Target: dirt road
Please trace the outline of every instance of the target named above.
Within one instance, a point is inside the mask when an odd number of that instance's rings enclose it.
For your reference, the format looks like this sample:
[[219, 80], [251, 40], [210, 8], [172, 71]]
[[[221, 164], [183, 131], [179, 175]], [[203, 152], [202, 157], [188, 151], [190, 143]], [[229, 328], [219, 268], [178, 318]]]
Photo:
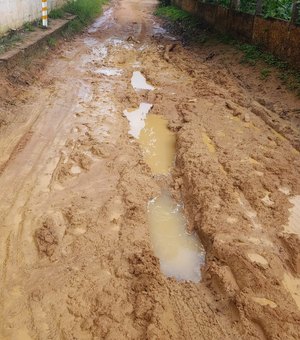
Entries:
[[[166, 47], [177, 39], [165, 32], [153, 14], [155, 1], [120, 0], [108, 7], [103, 15], [82, 35], [50, 52], [46, 61], [37, 65], [34, 75], [21, 68], [2, 73], [0, 124], [0, 255], [1, 280], [0, 301], [0, 339], [24, 340], [37, 339], [300, 339], [300, 228], [299, 219], [300, 171], [299, 116], [300, 101], [280, 86], [275, 78], [263, 83], [253, 68], [241, 65], [233, 51], [223, 46], [182, 46], [179, 39], [174, 50], [165, 56]], [[159, 260], [154, 253], [149, 230], [148, 201], [160, 195], [161, 190], [167, 190], [177, 202], [182, 202], [190, 232], [195, 231], [199, 236], [206, 252], [205, 264], [201, 268], [202, 279], [200, 283], [179, 281], [161, 274]], [[168, 175], [155, 175], [146, 161], [139, 141], [129, 134], [130, 126], [124, 113], [138, 108], [141, 103], [152, 103], [151, 114], [164, 116], [176, 138], [175, 161], [172, 169]], [[131, 84], [133, 72], [141, 71], [154, 90], [137, 90]], [[204, 61], [212, 50], [216, 58]]]

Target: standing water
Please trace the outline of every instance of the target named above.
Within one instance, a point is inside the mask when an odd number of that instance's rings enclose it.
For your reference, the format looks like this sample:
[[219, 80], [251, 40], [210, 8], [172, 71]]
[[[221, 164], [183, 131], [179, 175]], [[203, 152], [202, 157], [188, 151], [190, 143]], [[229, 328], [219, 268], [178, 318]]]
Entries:
[[172, 166], [174, 160], [175, 152], [175, 141], [176, 143], [175, 135], [167, 128], [168, 122], [164, 118], [158, 115], [149, 114], [146, 119], [144, 128], [141, 132], [139, 137], [139, 141], [142, 149], [145, 161], [150, 167], [154, 174], [167, 174]]
[[[148, 213], [151, 239], [155, 255], [159, 258], [161, 271], [167, 276], [176, 278], [178, 280], [187, 280], [195, 282], [199, 282], [201, 278], [200, 266], [204, 264], [205, 258], [205, 253], [198, 237], [194, 234], [188, 234], [186, 230], [186, 221], [183, 214], [181, 206], [175, 203], [167, 193], [163, 193], [161, 196], [149, 202]], [[153, 174], [165, 175], [169, 174], [173, 164], [175, 156], [175, 147], [176, 139], [174, 134], [168, 128], [168, 121], [161, 116], [152, 114], [148, 114], [153, 104], [141, 103], [139, 108], [135, 110], [125, 110], [124, 113], [128, 120], [130, 125], [130, 134], [138, 139], [143, 152], [144, 159], [151, 169]], [[135, 90], [154, 90], [153, 86], [148, 84], [141, 72], [135, 71], [130, 82]]]
[[186, 221], [183, 215], [181, 206], [175, 203], [168, 194], [164, 193], [159, 197], [149, 202], [148, 210], [150, 229], [150, 234], [155, 254], [160, 260], [161, 271], [167, 276], [176, 278], [178, 280], [189, 280], [195, 282], [199, 282], [201, 278], [200, 266], [204, 263], [205, 257], [204, 250], [197, 236], [193, 234], [188, 234], [186, 230]]

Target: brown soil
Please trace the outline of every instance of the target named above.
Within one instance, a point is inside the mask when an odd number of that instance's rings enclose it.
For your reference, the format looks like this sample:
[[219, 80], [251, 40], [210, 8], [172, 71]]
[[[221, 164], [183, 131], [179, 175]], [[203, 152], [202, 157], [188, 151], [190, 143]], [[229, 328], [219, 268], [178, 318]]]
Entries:
[[[0, 105], [0, 260], [1, 268], [0, 313], [0, 339], [26, 340], [33, 339], [300, 339], [300, 333], [300, 243], [298, 235], [285, 232], [291, 206], [288, 195], [300, 195], [299, 121], [297, 117], [300, 101], [282, 87], [274, 77], [264, 83], [257, 70], [240, 64], [233, 49], [222, 45], [183, 47], [178, 41], [165, 59], [165, 51], [174, 41], [157, 33], [158, 19], [152, 16], [154, 1], [119, 0], [89, 30], [71, 42], [65, 42], [32, 71], [25, 69], [4, 70], [1, 76]], [[162, 185], [168, 185], [174, 196], [183, 200], [190, 228], [196, 230], [205, 246], [206, 260], [200, 283], [179, 282], [160, 273], [159, 260], [153, 255], [147, 220], [147, 202], [159, 193]], [[163, 179], [153, 175], [144, 161], [138, 142], [129, 136], [127, 119], [122, 115], [123, 110], [139, 106], [140, 101], [154, 104], [152, 113], [162, 114], [168, 119], [170, 129], [177, 134], [176, 161], [171, 176]], [[137, 69], [142, 71], [156, 90], [137, 92], [130, 85], [131, 74]], [[121, 76], [107, 76], [96, 72], [103, 67], [122, 69]], [[204, 58], [212, 52], [216, 56], [209, 61]]]

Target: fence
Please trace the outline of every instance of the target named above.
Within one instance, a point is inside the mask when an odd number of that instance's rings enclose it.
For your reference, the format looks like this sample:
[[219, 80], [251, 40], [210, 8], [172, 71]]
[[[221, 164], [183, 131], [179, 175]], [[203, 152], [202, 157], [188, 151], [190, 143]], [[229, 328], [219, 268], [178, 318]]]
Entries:
[[235, 0], [231, 1], [231, 6], [227, 7], [213, 3], [206, 3], [196, 0], [172, 0], [173, 4], [190, 13], [198, 17], [203, 21], [216, 30], [223, 33], [227, 33], [237, 38], [260, 46], [266, 50], [283, 59], [286, 60], [300, 69], [300, 26], [296, 24], [296, 19], [298, 14], [294, 7], [290, 21], [272, 18], [266, 18], [258, 14], [260, 9], [259, 5], [256, 14], [244, 13], [238, 10], [241, 1]]

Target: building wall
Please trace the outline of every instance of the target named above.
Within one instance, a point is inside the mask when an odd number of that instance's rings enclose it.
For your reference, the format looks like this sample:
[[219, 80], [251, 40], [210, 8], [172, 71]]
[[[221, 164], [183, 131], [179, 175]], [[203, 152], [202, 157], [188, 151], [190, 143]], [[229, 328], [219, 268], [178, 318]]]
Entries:
[[209, 26], [222, 33], [226, 33], [244, 41], [262, 46], [266, 50], [289, 62], [300, 70], [300, 26], [291, 24], [290, 22], [278, 19], [266, 19], [262, 17], [239, 12], [235, 10], [212, 4], [206, 4], [196, 0], [171, 0], [173, 4], [186, 11], [198, 17]]
[[[32, 21], [41, 17], [42, 0], [0, 0], [0, 34], [5, 32], [10, 29], [15, 29], [21, 27], [24, 23]], [[48, 0], [48, 8], [50, 9], [61, 6], [66, 0]]]

